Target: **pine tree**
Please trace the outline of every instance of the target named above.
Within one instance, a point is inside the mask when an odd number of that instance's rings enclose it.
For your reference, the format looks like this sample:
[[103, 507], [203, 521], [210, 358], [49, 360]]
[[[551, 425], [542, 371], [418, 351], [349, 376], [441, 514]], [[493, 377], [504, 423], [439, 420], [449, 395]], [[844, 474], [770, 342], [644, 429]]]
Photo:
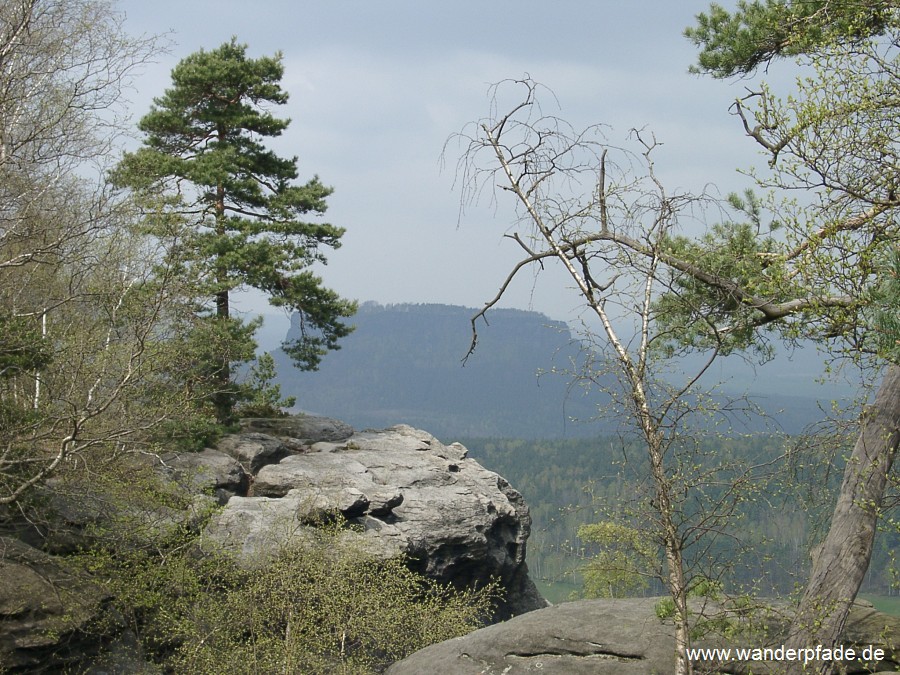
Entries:
[[[862, 409], [859, 434], [847, 461], [840, 491], [826, 536], [814, 553], [809, 580], [790, 629], [788, 647], [833, 646], [839, 642], [850, 608], [866, 575], [900, 443], [900, 355], [897, 320], [900, 294], [896, 281], [900, 176], [897, 172], [900, 64], [900, 17], [898, 0], [792, 0], [742, 0], [732, 13], [715, 4], [685, 33], [700, 49], [696, 71], [719, 77], [747, 76], [779, 59], [793, 57], [807, 69], [790, 96], [777, 96], [763, 83], [733, 105], [745, 131], [768, 154], [771, 173], [761, 184], [797, 194], [801, 189], [811, 206], [796, 211], [790, 205], [793, 199], [781, 203], [777, 219], [786, 225], [789, 247], [780, 256], [759, 250], [767, 259], [755, 294], [766, 299], [780, 267], [791, 272], [782, 279], [799, 286], [804, 297], [817, 299], [811, 310], [795, 314], [803, 321], [797, 334], [840, 345], [855, 358], [870, 352], [880, 358], [884, 375], [873, 401]], [[836, 665], [830, 662], [786, 665], [786, 672], [832, 673]], [[830, 311], [825, 300], [828, 295], [847, 298], [844, 308], [836, 302]], [[823, 331], [808, 330], [822, 320]], [[759, 325], [773, 322], [765, 316]]]
[[[214, 317], [225, 334], [234, 333], [229, 295], [239, 287], [253, 287], [267, 294], [270, 304], [299, 312], [303, 329], [300, 339], [284, 346], [299, 368], [315, 369], [326, 352], [338, 348], [338, 340], [352, 330], [339, 319], [353, 315], [356, 304], [341, 298], [309, 270], [312, 264], [326, 261], [321, 248], [338, 249], [344, 230], [324, 222], [307, 220], [310, 214], [320, 216], [332, 191], [316, 177], [298, 186], [297, 158], [284, 159], [262, 145], [264, 139], [280, 136], [291, 120], [274, 117], [267, 107], [286, 104], [289, 95], [279, 86], [284, 72], [280, 55], [251, 59], [246, 56], [247, 47], [233, 39], [214, 50], [194, 53], [179, 63], [172, 72], [172, 85], [138, 124], [144, 135], [143, 147], [125, 156], [113, 175], [114, 182], [158, 200], [162, 194], [166, 211], [177, 211], [187, 223], [189, 235], [178, 246], [184, 269], [194, 275], [203, 293], [214, 302]], [[231, 418], [237, 390], [231, 381], [232, 361], [222, 352], [213, 366], [219, 383], [214, 402], [219, 420], [226, 423]]]

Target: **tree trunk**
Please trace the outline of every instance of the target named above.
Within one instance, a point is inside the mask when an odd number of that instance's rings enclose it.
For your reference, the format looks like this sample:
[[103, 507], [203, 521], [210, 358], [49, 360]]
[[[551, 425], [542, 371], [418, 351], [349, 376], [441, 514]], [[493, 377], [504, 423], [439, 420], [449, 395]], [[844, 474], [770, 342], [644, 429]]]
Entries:
[[[216, 365], [216, 376], [217, 390], [213, 396], [213, 403], [216, 410], [217, 421], [221, 424], [227, 425], [232, 422], [233, 412], [233, 397], [231, 392], [230, 371], [230, 362], [227, 349], [220, 351], [219, 361]], [[229, 292], [227, 287], [228, 279], [228, 270], [220, 258], [216, 263], [216, 280], [218, 289], [215, 295], [217, 319], [222, 322], [227, 322], [230, 317]], [[221, 182], [217, 184], [215, 206], [216, 234], [220, 237], [225, 237], [226, 233], [225, 224], [225, 189]], [[226, 135], [220, 124], [219, 137], [222, 141]]]
[[669, 590], [675, 606], [674, 611], [675, 646], [675, 675], [693, 675], [693, 665], [687, 656], [691, 646], [690, 631], [690, 623], [687, 599], [687, 590], [684, 576], [682, 550], [683, 546], [680, 541], [669, 541], [667, 536], [665, 550], [667, 565]]
[[[789, 646], [797, 648], [822, 646], [831, 647], [838, 644], [848, 613], [867, 572], [872, 552], [878, 518], [887, 481], [900, 440], [900, 365], [893, 364], [888, 366], [873, 404], [864, 411], [859, 435], [845, 469], [842, 486], [827, 535], [814, 558], [810, 578], [791, 628]], [[815, 673], [831, 673], [831, 663], [817, 663]]]
[[648, 444], [648, 451], [655, 490], [655, 499], [663, 531], [664, 549], [668, 589], [674, 605], [675, 659], [674, 675], [693, 675], [693, 666], [687, 655], [691, 645], [690, 636], [690, 625], [687, 598], [687, 585], [685, 579], [683, 554], [684, 544], [680, 537], [674, 518], [674, 508], [671, 501], [672, 488], [671, 483], [665, 472], [663, 439], [657, 423], [653, 418], [649, 410], [643, 384], [638, 378], [633, 377], [634, 399], [636, 404], [645, 438]]

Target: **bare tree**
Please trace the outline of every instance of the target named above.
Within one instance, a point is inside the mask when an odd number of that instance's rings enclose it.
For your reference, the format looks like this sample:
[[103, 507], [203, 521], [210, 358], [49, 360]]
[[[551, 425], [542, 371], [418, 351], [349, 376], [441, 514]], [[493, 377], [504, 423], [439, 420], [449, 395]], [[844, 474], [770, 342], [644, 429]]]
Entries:
[[[610, 189], [608, 152], [594, 145], [595, 169], [583, 158], [567, 165], [572, 147], [581, 151], [588, 144], [582, 134], [561, 148], [551, 148], [562, 122], [529, 113], [535, 108], [533, 83], [524, 81], [530, 96], [508, 115], [496, 115], [476, 127], [463, 166], [463, 178], [478, 189], [500, 172], [501, 188], [514, 194], [526, 219], [534, 223], [534, 240], [510, 235], [526, 253], [488, 308], [500, 298], [520, 270], [553, 258], [561, 261], [593, 313], [597, 314], [629, 385], [645, 372], [639, 346], [653, 343], [654, 337], [638, 340], [638, 357], [631, 356], [615, 334], [614, 323], [606, 312], [616, 285], [638, 272], [663, 285], [657, 304], [632, 302], [629, 307], [648, 307], [661, 340], [720, 353], [765, 348], [765, 332], [790, 341], [801, 337], [843, 345], [843, 354], [887, 360], [881, 385], [873, 401], [863, 409], [858, 438], [848, 456], [843, 483], [827, 536], [814, 557], [813, 571], [788, 638], [791, 646], [835, 645], [868, 566], [889, 475], [900, 439], [900, 372], [896, 363], [896, 285], [891, 278], [897, 255], [895, 136], [885, 131], [894, 124], [896, 61], [885, 59], [877, 43], [867, 43], [851, 53], [825, 56], [828, 78], [807, 82], [804, 94], [783, 105], [765, 88], [738, 102], [735, 109], [749, 135], [771, 154], [772, 177], [760, 177], [762, 186], [809, 191], [811, 204], [773, 203], [773, 219], [765, 221], [766, 204], [752, 193], [728, 198], [738, 215], [691, 237], [660, 227], [668, 214], [676, 213], [672, 200], [658, 199], [651, 228], [636, 232], [623, 227], [612, 216], [617, 193]], [[577, 204], [569, 197], [573, 179], [592, 175], [600, 177], [589, 201]], [[638, 391], [633, 397], [636, 420], [644, 429], [654, 415], [641, 412], [642, 401], [654, 401]], [[495, 166], [486, 173], [471, 159], [488, 149]], [[827, 103], [845, 96], [851, 90], [853, 103], [836, 107]], [[618, 251], [617, 261], [597, 254], [597, 248]], [[568, 181], [561, 192], [550, 180], [562, 174]], [[861, 78], [860, 69], [879, 75], [874, 79]], [[531, 134], [525, 141], [514, 136], [525, 130]], [[610, 269], [610, 276], [602, 278], [597, 269]], [[654, 297], [651, 283], [642, 297]], [[554, 241], [543, 249], [532, 243]], [[645, 335], [642, 321], [635, 335]], [[831, 664], [817, 664], [826, 673]]]
[[[685, 377], [666, 371], [666, 356], [672, 355], [673, 336], [663, 317], [671, 305], [659, 305], [660, 297], [683, 297], [680, 281], [686, 276], [709, 277], [724, 285], [726, 280], [672, 255], [671, 243], [683, 226], [708, 204], [706, 197], [668, 193], [657, 175], [653, 159], [658, 145], [651, 133], [632, 131], [636, 154], [608, 144], [599, 126], [577, 131], [559, 118], [543, 113], [539, 100], [540, 85], [527, 78], [495, 86], [492, 115], [468, 127], [458, 136], [465, 148], [458, 168], [466, 199], [495, 188], [514, 197], [522, 227], [507, 235], [522, 251], [522, 257], [505, 278], [496, 294], [472, 320], [472, 351], [477, 347], [478, 326], [523, 270], [557, 263], [567, 273], [590, 319], [598, 326], [588, 337], [618, 375], [619, 387], [603, 385], [596, 359], [582, 376], [602, 386], [620, 415], [626, 418], [644, 441], [651, 485], [652, 531], [646, 535], [658, 538], [664, 563], [661, 574], [672, 600], [676, 640], [676, 672], [680, 675], [693, 672], [688, 656], [693, 622], [687, 598], [709, 579], [698, 564], [715, 537], [730, 536], [729, 521], [764, 467], [724, 462], [698, 467], [692, 436], [701, 404], [700, 378], [727, 345], [712, 340], [701, 368]], [[522, 95], [502, 113], [500, 99], [511, 89]], [[703, 508], [687, 509], [696, 500]], [[710, 335], [718, 334], [710, 322]], [[691, 562], [685, 555], [693, 547]]]
[[160, 411], [136, 416], [139, 405], [126, 406], [126, 395], [146, 382], [159, 348], [158, 336], [168, 296], [173, 292], [171, 270], [153, 269], [154, 245], [135, 236], [131, 207], [109, 193], [102, 175], [122, 134], [123, 94], [135, 69], [153, 55], [157, 42], [153, 39], [131, 39], [124, 34], [120, 18], [106, 2], [87, 0], [14, 0], [0, 4], [0, 342], [0, 504], [14, 504], [68, 460], [100, 446], [114, 448], [125, 438], [153, 424]]

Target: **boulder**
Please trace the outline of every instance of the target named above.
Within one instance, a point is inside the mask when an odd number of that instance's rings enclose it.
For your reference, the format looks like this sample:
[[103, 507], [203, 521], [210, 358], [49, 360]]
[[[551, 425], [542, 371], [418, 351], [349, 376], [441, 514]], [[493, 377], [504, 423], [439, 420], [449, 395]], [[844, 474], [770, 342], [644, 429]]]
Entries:
[[[540, 672], [573, 675], [642, 675], [674, 672], [674, 632], [672, 622], [659, 619], [654, 610], [660, 598], [634, 598], [575, 601], [561, 604], [518, 616], [504, 623], [492, 625], [464, 636], [429, 646], [394, 664], [385, 672], [389, 675], [515, 675]], [[893, 646], [900, 638], [900, 619], [875, 611], [872, 607], [857, 604], [850, 616], [844, 635], [845, 645], [860, 649], [869, 645], [883, 648], [889, 657], [878, 664], [847, 663], [849, 673], [871, 673], [876, 670], [895, 672], [900, 659], [900, 652], [895, 652]], [[746, 634], [725, 640], [719, 636], [708, 636], [695, 642], [696, 647], [760, 647], [782, 645], [785, 625], [783, 611], [766, 612], [757, 624], [756, 638]], [[696, 667], [709, 666], [716, 673], [776, 673], [780, 664], [776, 662], [744, 662], [702, 663], [698, 661]], [[732, 611], [729, 615], [737, 625], [748, 619], [745, 612]], [[713, 605], [706, 604], [706, 612], [712, 611]]]
[[243, 432], [259, 432], [268, 434], [272, 436], [281, 437], [313, 443], [317, 441], [340, 441], [348, 438], [354, 433], [354, 429], [346, 423], [331, 418], [313, 415], [297, 415], [274, 418], [250, 418], [242, 419], [240, 423]]
[[254, 474], [268, 464], [276, 462], [290, 454], [291, 449], [280, 440], [268, 434], [256, 432], [249, 432], [240, 434], [226, 436], [219, 441], [216, 450], [237, 460], [247, 474]]
[[[493, 619], [500, 620], [547, 605], [527, 575], [525, 548], [530, 529], [530, 516], [522, 497], [501, 477], [468, 458], [466, 449], [458, 444], [444, 445], [428, 433], [402, 425], [381, 431], [355, 432], [342, 423], [324, 418], [296, 417], [245, 421], [242, 432], [223, 438], [217, 447], [197, 452], [134, 457], [142, 482], [155, 475], [165, 479], [174, 499], [157, 503], [115, 494], [110, 500], [79, 481], [48, 485], [44, 499], [54, 510], [54, 531], [9, 519], [0, 535], [0, 669], [28, 672], [150, 673], [158, 670], [143, 660], [136, 640], [109, 613], [110, 593], [84, 573], [71, 572], [63, 557], [36, 549], [23, 540], [64, 555], [89, 542], [92, 529], [125, 520], [151, 534], [187, 527], [203, 532], [202, 545], [225, 549], [246, 565], [263, 564], [286, 544], [315, 540], [324, 521], [347, 525], [343, 535], [366, 553], [386, 558], [404, 554], [413, 568], [433, 579], [463, 588], [483, 585], [496, 578], [506, 594]], [[97, 634], [97, 618], [112, 634]]]
[[273, 432], [302, 435], [289, 455], [274, 450], [249, 461], [244, 447], [284, 447], [291, 436], [271, 436], [255, 430], [224, 438], [217, 448], [257, 468], [247, 497], [231, 497], [221, 512], [214, 515], [205, 531], [205, 539], [226, 550], [248, 565], [261, 564], [287, 543], [308, 537], [317, 523], [337, 516], [355, 527], [347, 530], [345, 536], [358, 542], [363, 549], [380, 556], [407, 555], [413, 569], [435, 580], [461, 587], [483, 586], [496, 577], [504, 588], [505, 597], [494, 618], [500, 620], [547, 605], [527, 575], [525, 552], [531, 519], [523, 498], [503, 478], [467, 458], [467, 450], [460, 444], [445, 445], [428, 433], [403, 425], [384, 430], [357, 432], [337, 440], [339, 426], [319, 422], [307, 428], [285, 417]]

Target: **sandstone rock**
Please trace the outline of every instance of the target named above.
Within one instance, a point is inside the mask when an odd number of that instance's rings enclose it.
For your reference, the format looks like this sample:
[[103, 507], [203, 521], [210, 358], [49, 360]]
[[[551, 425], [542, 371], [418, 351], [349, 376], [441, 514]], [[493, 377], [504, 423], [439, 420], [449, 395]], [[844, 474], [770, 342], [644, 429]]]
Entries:
[[37, 550], [20, 540], [27, 535], [63, 554], [89, 542], [93, 527], [126, 520], [148, 535], [164, 533], [171, 528], [203, 528], [202, 547], [225, 548], [246, 564], [261, 564], [288, 542], [310, 542], [320, 536], [320, 525], [329, 519], [357, 526], [343, 534], [368, 554], [385, 557], [407, 555], [412, 567], [434, 579], [467, 588], [497, 578], [507, 594], [494, 619], [500, 620], [547, 605], [526, 574], [525, 547], [531, 524], [526, 504], [506, 481], [466, 457], [467, 450], [459, 444], [444, 445], [428, 433], [405, 426], [356, 433], [340, 421], [303, 417], [248, 421], [243, 432], [222, 439], [219, 447], [196, 453], [173, 453], [135, 458], [143, 482], [161, 475], [176, 499], [164, 503], [131, 499], [129, 494], [106, 498], [86, 484], [51, 486], [46, 495], [61, 533], [48, 537], [45, 531], [10, 522], [5, 531], [17, 538], [0, 535], [0, 667], [35, 672], [146, 673], [158, 670], [142, 660], [138, 644], [126, 633], [106, 636], [83, 630], [107, 609], [108, 593], [85, 575], [68, 572], [62, 559]]
[[77, 662], [87, 654], [98, 649], [100, 645], [96, 635], [87, 637], [82, 630], [103, 612], [110, 594], [83, 574], [75, 574], [59, 560], [15, 539], [0, 536], [0, 665], [5, 669], [35, 673], [60, 673], [66, 664]]
[[325, 417], [310, 415], [296, 415], [277, 418], [250, 418], [241, 420], [241, 429], [246, 432], [259, 432], [279, 437], [285, 437], [311, 443], [322, 441], [339, 441], [349, 438], [354, 432], [353, 428], [341, 421]]
[[233, 457], [214, 449], [206, 449], [198, 453], [182, 453], [165, 455], [161, 458], [164, 465], [170, 469], [173, 479], [181, 481], [188, 481], [193, 489], [204, 494], [215, 494], [220, 504], [225, 504], [232, 495], [246, 495], [249, 486], [250, 476], [245, 471], [239, 461]]
[[268, 464], [277, 462], [290, 454], [291, 450], [280, 440], [268, 434], [253, 432], [227, 436], [219, 441], [216, 450], [237, 460], [246, 472], [255, 473]]
[[601, 675], [642, 675], [672, 672], [671, 657], [674, 641], [668, 630], [653, 614], [654, 599], [638, 600], [586, 601], [565, 603], [516, 617], [504, 623], [490, 626], [463, 637], [430, 646], [391, 666], [388, 675], [419, 675], [426, 672], [436, 675], [510, 675], [534, 672]]
[[[530, 515], [522, 497], [502, 478], [466, 457], [467, 450], [459, 444], [445, 445], [426, 432], [402, 425], [381, 431], [358, 432], [342, 440], [317, 440], [302, 454], [291, 454], [261, 467], [254, 478], [251, 496], [231, 498], [221, 513], [214, 515], [204, 536], [248, 563], [267, 559], [288, 542], [310, 536], [309, 526], [335, 512], [364, 530], [344, 535], [359, 542], [367, 551], [384, 556], [408, 555], [413, 568], [430, 578], [462, 587], [487, 584], [493, 577], [499, 579], [507, 595], [495, 618], [502, 619], [547, 605], [527, 575], [525, 548], [530, 529]], [[250, 432], [223, 439], [227, 451], [262, 442], [259, 432]], [[277, 432], [284, 433], [292, 427], [286, 423]]]
[[[390, 675], [516, 675], [527, 673], [557, 673], [569, 675], [641, 675], [671, 673], [674, 669], [674, 634], [671, 621], [661, 621], [654, 612], [658, 597], [568, 602], [515, 617], [504, 623], [492, 625], [464, 636], [430, 646], [392, 665], [386, 672]], [[900, 657], [892, 648], [900, 637], [900, 619], [877, 612], [870, 607], [855, 606], [844, 634], [845, 646], [881, 646], [890, 657], [877, 666], [885, 671], [897, 667]], [[765, 625], [758, 638], [739, 637], [728, 643], [720, 637], [708, 637], [697, 642], [695, 646], [761, 646], [782, 644], [784, 621], [776, 614]], [[719, 673], [775, 673], [779, 664], [729, 662], [717, 665], [712, 672]], [[847, 673], [870, 673], [864, 664], [854, 664]]]

